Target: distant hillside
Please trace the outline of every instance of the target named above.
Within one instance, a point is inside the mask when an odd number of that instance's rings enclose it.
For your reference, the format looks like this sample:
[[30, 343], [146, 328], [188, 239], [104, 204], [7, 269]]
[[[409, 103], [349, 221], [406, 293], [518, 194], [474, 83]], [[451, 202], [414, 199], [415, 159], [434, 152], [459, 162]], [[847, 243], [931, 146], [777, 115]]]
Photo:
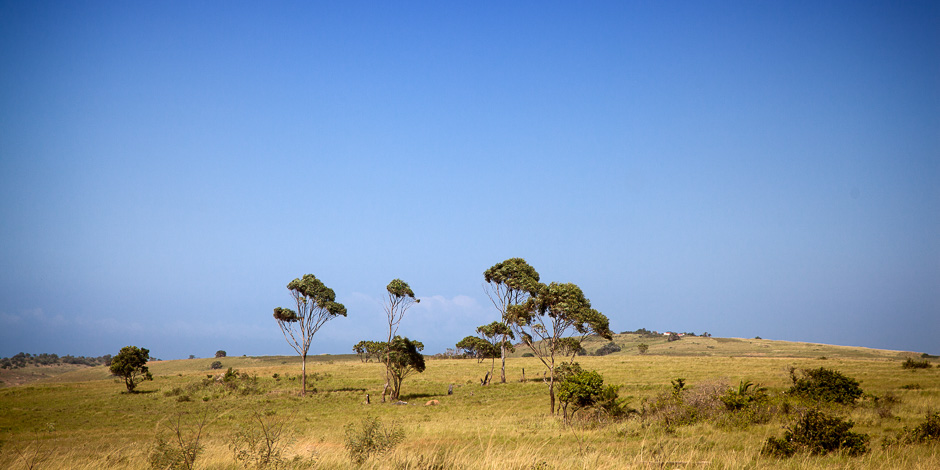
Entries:
[[[613, 340], [622, 350], [611, 355], [639, 355], [637, 345], [644, 344], [649, 346], [646, 356], [695, 356], [758, 357], [829, 358], [902, 360], [908, 357], [920, 357], [919, 353], [822, 344], [756, 339], [704, 337], [700, 336], [682, 336], [680, 340], [670, 341], [666, 335], [652, 335], [628, 334], [614, 334]], [[588, 354], [592, 355], [609, 341], [593, 335], [587, 338], [582, 345]], [[529, 350], [523, 345], [519, 345], [512, 356], [520, 356]]]
[[[661, 335], [652, 336], [630, 333], [614, 335], [613, 342], [622, 348], [610, 356], [638, 356], [638, 344], [645, 344], [649, 346], [646, 356], [651, 357], [751, 357], [856, 359], [903, 360], [909, 357], [921, 357], [920, 353], [821, 344], [755, 339], [705, 337], [687, 335], [676, 341], [669, 341], [667, 336]], [[31, 365], [15, 369], [0, 369], [0, 387], [16, 386], [34, 382], [53, 383], [105, 380], [111, 378], [107, 366], [89, 366], [77, 364], [57, 364], [53, 365]], [[148, 364], [153, 375], [189, 375], [219, 373], [209, 367], [216, 360], [221, 361], [225, 369], [229, 367], [262, 370], [300, 361], [299, 356], [271, 356], [249, 357], [239, 356], [222, 358], [185, 359], [165, 361], [152, 361]], [[356, 355], [345, 354], [309, 356], [307, 361], [326, 362], [335, 361], [358, 360]], [[588, 354], [592, 355], [609, 341], [599, 337], [588, 337], [582, 345]], [[520, 357], [529, 350], [523, 345], [517, 345], [516, 352], [509, 357]]]

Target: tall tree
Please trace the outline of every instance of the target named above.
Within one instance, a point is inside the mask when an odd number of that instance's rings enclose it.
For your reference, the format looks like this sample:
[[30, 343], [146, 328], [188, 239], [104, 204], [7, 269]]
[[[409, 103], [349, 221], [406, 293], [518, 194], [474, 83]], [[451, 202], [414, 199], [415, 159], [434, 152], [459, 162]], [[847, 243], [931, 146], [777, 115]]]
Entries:
[[302, 357], [302, 371], [301, 396], [305, 395], [306, 389], [306, 359], [314, 336], [321, 327], [328, 321], [338, 316], [347, 316], [347, 310], [343, 304], [335, 302], [335, 293], [312, 274], [306, 274], [300, 279], [295, 279], [286, 286], [295, 302], [297, 310], [278, 307], [274, 309], [273, 315], [289, 345]]
[[[478, 327], [476, 331], [488, 345], [488, 349], [492, 352], [488, 355], [492, 358], [489, 377], [493, 377], [493, 373], [495, 369], [495, 360], [498, 350], [500, 357], [504, 356], [505, 351], [513, 352], [514, 348], [512, 344], [508, 339], [515, 339], [514, 335], [511, 329], [507, 324], [500, 321], [494, 321], [492, 323]], [[505, 378], [505, 374], [503, 370], [503, 381]]]
[[590, 334], [596, 334], [608, 339], [612, 339], [608, 318], [593, 308], [581, 289], [573, 283], [552, 283], [546, 287], [543, 283], [537, 295], [530, 297], [525, 303], [509, 307], [507, 311], [507, 321], [526, 346], [530, 348], [548, 370], [549, 379], [550, 413], [555, 414], [555, 395], [554, 390], [556, 362], [556, 355], [560, 355], [571, 343], [566, 337], [569, 332], [579, 334], [582, 338]]
[[[522, 258], [510, 258], [491, 267], [484, 272], [484, 290], [491, 301], [500, 313], [502, 322], [508, 325], [507, 310], [512, 306], [524, 303], [538, 292], [540, 285], [538, 272]], [[501, 382], [506, 383], [505, 369], [506, 347], [500, 347], [501, 365]], [[500, 344], [506, 344], [509, 335], [503, 335], [500, 339]]]
[[423, 355], [419, 352], [423, 349], [423, 345], [418, 341], [412, 341], [405, 337], [395, 336], [388, 346], [386, 356], [386, 361], [392, 382], [391, 400], [398, 400], [400, 395], [401, 385], [405, 378], [415, 372], [422, 373], [425, 369], [425, 363]]
[[[420, 302], [408, 284], [400, 279], [394, 279], [387, 286], [387, 296], [384, 306], [387, 316], [389, 330], [386, 345], [387, 350], [391, 349], [393, 337], [397, 336], [398, 326], [407, 310], [415, 304]], [[386, 395], [393, 379], [393, 373], [392, 366], [388, 360], [390, 354], [385, 354], [386, 361], [386, 381], [383, 391], [382, 397], [383, 403], [386, 399]]]
[[146, 380], [154, 380], [146, 364], [150, 358], [148, 349], [134, 346], [127, 346], [122, 348], [118, 354], [112, 358], [109, 368], [111, 374], [123, 378], [128, 392], [133, 392], [139, 383]]

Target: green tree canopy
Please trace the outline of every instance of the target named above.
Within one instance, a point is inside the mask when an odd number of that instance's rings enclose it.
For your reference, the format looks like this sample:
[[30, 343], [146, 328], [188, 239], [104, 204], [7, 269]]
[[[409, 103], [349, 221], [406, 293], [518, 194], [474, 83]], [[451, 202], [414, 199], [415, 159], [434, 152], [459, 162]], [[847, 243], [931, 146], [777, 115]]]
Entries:
[[128, 392], [133, 392], [139, 383], [146, 380], [154, 380], [146, 364], [150, 358], [148, 349], [134, 346], [127, 346], [122, 348], [118, 354], [112, 358], [109, 368], [112, 375], [120, 377], [124, 379]]
[[507, 310], [507, 321], [523, 342], [538, 357], [549, 372], [550, 413], [555, 413], [555, 398], [554, 389], [556, 356], [569, 348], [570, 340], [564, 339], [571, 333], [578, 333], [582, 339], [589, 334], [596, 334], [608, 339], [612, 339], [608, 318], [591, 307], [591, 303], [577, 285], [570, 283], [552, 283], [546, 286], [542, 284], [536, 295], [531, 297], [523, 304], [511, 306]]
[[328, 321], [338, 316], [347, 316], [346, 308], [340, 303], [335, 302], [335, 293], [312, 274], [306, 274], [301, 278], [295, 278], [286, 286], [295, 302], [296, 310], [278, 307], [274, 309], [273, 315], [289, 345], [302, 357], [302, 370], [301, 395], [305, 395], [306, 387], [306, 358], [314, 336], [321, 327]]
[[[395, 278], [386, 286], [387, 296], [384, 306], [387, 315], [388, 327], [388, 338], [385, 344], [390, 346], [393, 341], [393, 337], [397, 337], [397, 333], [399, 325], [405, 313], [409, 309], [416, 303], [421, 303], [411, 288], [405, 281]], [[383, 403], [394, 379], [393, 374], [392, 365], [386, 362], [386, 381], [383, 391], [382, 397]], [[385, 354], [386, 359], [391, 355]], [[393, 398], [397, 398], [396, 394]]]
[[386, 363], [391, 374], [392, 382], [391, 400], [398, 400], [400, 395], [401, 385], [405, 378], [415, 372], [420, 373], [425, 370], [425, 363], [424, 358], [420, 351], [424, 346], [417, 341], [411, 341], [407, 337], [395, 336], [389, 345], [386, 355]]
[[[510, 258], [491, 267], [484, 272], [484, 290], [491, 301], [500, 313], [500, 321], [505, 324], [507, 320], [507, 308], [523, 303], [529, 298], [537, 294], [541, 286], [538, 272], [522, 258]], [[501, 364], [501, 382], [506, 383], [505, 369], [506, 344], [512, 345], [508, 340], [511, 336], [504, 334], [500, 334], [499, 344], [501, 344], [500, 350]]]

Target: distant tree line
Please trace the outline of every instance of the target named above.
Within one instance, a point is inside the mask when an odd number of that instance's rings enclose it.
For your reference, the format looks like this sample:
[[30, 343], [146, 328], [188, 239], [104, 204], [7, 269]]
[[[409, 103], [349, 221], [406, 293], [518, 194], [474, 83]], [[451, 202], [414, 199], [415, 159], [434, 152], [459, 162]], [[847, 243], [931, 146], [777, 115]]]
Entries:
[[31, 366], [51, 365], [62, 364], [72, 364], [92, 366], [105, 365], [110, 365], [112, 357], [110, 354], [97, 357], [73, 356], [69, 355], [61, 356], [54, 354], [43, 353], [35, 355], [28, 353], [21, 352], [9, 358], [0, 358], [0, 368], [5, 369], [16, 369]]

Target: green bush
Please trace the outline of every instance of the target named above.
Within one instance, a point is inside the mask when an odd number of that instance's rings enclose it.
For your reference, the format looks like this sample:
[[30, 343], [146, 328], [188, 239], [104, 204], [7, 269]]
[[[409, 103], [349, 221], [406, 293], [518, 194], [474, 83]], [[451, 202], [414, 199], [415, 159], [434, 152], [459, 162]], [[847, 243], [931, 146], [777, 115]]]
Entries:
[[822, 367], [817, 369], [803, 370], [803, 377], [798, 378], [793, 368], [789, 369], [793, 384], [788, 391], [789, 394], [806, 398], [821, 402], [831, 402], [843, 404], [853, 404], [863, 393], [858, 381], [848, 377], [836, 371]]
[[404, 440], [404, 431], [399, 427], [394, 425], [384, 426], [377, 417], [366, 417], [361, 420], [358, 427], [351, 423], [345, 426], [345, 446], [353, 463], [360, 465], [374, 455], [381, 455], [391, 450]]
[[526, 352], [522, 354], [522, 357], [535, 357], [534, 353], [528, 352]]
[[905, 428], [899, 435], [898, 441], [905, 443], [927, 443], [931, 442], [940, 443], [940, 413], [936, 412], [932, 413], [928, 412], [925, 421], [912, 429]]
[[766, 394], [766, 388], [756, 385], [749, 381], [741, 381], [737, 389], [732, 389], [720, 397], [721, 400], [729, 411], [738, 411], [744, 409], [753, 404], [766, 402], [768, 398]]
[[931, 363], [925, 359], [921, 361], [916, 361], [911, 358], [907, 358], [902, 364], [902, 368], [907, 369], [928, 369], [932, 367]]
[[215, 361], [211, 363], [210, 368], [211, 369], [215, 370], [220, 369], [222, 369], [223, 365], [222, 365], [221, 361]]
[[[618, 400], [618, 387], [611, 385], [604, 385], [603, 377], [597, 371], [589, 371], [579, 370], [565, 376], [559, 386], [558, 396], [562, 406], [563, 415], [566, 420], [580, 409], [592, 408], [609, 416], [616, 417], [624, 414], [623, 407]], [[571, 407], [571, 414], [567, 413]]]
[[622, 347], [611, 341], [606, 344], [597, 350], [594, 355], [597, 356], [604, 356], [613, 353], [622, 351]]
[[789, 457], [800, 451], [804, 451], [814, 455], [826, 454], [835, 451], [840, 451], [850, 456], [865, 454], [868, 450], [869, 435], [849, 431], [854, 424], [839, 417], [829, 416], [817, 410], [809, 410], [795, 423], [787, 428], [783, 438], [769, 437], [760, 451], [762, 455], [777, 457]]

